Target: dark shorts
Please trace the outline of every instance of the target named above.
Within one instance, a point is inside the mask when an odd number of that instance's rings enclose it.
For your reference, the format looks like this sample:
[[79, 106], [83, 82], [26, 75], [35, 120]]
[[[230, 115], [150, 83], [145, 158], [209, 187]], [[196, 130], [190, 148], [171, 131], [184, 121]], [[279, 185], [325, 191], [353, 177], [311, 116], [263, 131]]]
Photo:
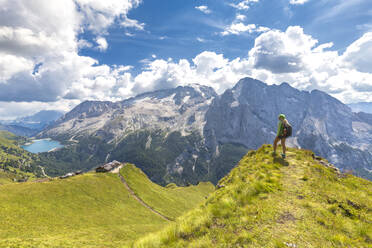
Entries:
[[276, 136], [280, 139], [285, 139], [287, 137], [283, 136]]

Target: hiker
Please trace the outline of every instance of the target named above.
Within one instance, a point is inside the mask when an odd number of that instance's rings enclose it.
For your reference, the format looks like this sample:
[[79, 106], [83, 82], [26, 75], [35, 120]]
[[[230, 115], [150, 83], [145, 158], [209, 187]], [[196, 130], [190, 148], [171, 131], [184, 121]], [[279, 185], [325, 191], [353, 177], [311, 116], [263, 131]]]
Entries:
[[281, 155], [283, 159], [286, 157], [286, 143], [285, 145], [286, 139], [287, 137], [291, 136], [291, 132], [292, 132], [291, 126], [287, 120], [284, 114], [280, 114], [278, 118], [279, 120], [277, 134], [276, 138], [275, 138], [273, 146], [274, 148], [273, 154], [275, 155], [276, 153], [277, 144], [279, 141], [280, 139], [281, 143], [283, 152]]

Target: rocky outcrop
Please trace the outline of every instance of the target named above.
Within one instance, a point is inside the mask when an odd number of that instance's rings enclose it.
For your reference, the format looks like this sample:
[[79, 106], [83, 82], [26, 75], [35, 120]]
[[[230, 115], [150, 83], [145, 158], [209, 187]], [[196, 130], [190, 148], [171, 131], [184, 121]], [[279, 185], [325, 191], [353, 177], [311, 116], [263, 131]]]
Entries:
[[109, 172], [116, 169], [117, 168], [123, 164], [115, 160], [111, 162], [101, 166], [97, 167], [96, 170], [97, 173], [102, 173]]
[[60, 179], [64, 179], [69, 178], [74, 176], [79, 175], [83, 173], [81, 170], [79, 170], [75, 172], [70, 172], [65, 174], [65, 175], [59, 177]]

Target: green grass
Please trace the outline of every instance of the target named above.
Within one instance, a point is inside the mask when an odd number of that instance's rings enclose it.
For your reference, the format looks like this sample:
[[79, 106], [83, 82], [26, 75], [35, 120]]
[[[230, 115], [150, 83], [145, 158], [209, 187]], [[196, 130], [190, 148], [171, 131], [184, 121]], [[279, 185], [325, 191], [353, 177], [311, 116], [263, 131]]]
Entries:
[[[122, 183], [117, 174], [110, 174], [87, 173], [67, 179], [55, 179], [45, 182], [33, 182], [6, 184], [0, 186], [0, 247], [120, 247], [127, 246], [131, 241], [144, 235], [155, 231], [167, 225], [168, 223], [135, 200]], [[204, 198], [198, 196], [194, 197], [191, 192], [188, 196], [180, 196], [180, 204], [173, 198], [175, 204], [182, 205], [187, 201], [186, 205], [176, 213], [169, 213], [173, 216], [181, 215], [185, 210], [198, 206]], [[128, 179], [128, 183], [134, 187], [141, 182], [142, 174], [132, 172], [131, 176], [136, 179], [136, 183]], [[208, 193], [204, 186], [193, 187], [195, 195]], [[145, 182], [155, 188], [149, 181]], [[204, 193], [198, 193], [198, 188]], [[134, 166], [132, 171], [137, 171]]]
[[266, 145], [256, 151], [252, 151], [242, 158], [238, 166], [219, 182], [223, 187], [215, 191], [202, 206], [188, 213], [180, 218], [174, 223], [160, 231], [141, 238], [134, 243], [131, 247], [285, 247], [295, 244], [298, 247], [372, 247], [372, 182], [349, 175], [338, 175], [333, 169], [325, 167], [312, 159], [312, 152], [304, 150], [290, 149], [285, 160], [271, 155], [272, 146]]
[[18, 168], [9, 168], [6, 170], [0, 169], [0, 185], [2, 185], [16, 182], [25, 178], [28, 178], [28, 181], [32, 181], [37, 179], [35, 175], [32, 173], [23, 171]]
[[143, 201], [156, 210], [170, 219], [174, 219], [183, 213], [195, 207], [194, 205], [190, 205], [190, 202], [201, 202], [215, 189], [212, 183], [200, 183], [196, 186], [180, 187], [175, 187], [175, 185], [170, 185], [166, 188], [154, 183], [138, 168], [131, 164], [127, 164], [121, 171], [121, 173], [131, 188]]
[[28, 180], [32, 180], [36, 177], [41, 175], [41, 171], [38, 165], [33, 162], [38, 161], [38, 155], [28, 152], [19, 146], [27, 141], [26, 138], [17, 136], [11, 133], [4, 131], [0, 131], [0, 184], [9, 183], [14, 179], [18, 180], [28, 178]]

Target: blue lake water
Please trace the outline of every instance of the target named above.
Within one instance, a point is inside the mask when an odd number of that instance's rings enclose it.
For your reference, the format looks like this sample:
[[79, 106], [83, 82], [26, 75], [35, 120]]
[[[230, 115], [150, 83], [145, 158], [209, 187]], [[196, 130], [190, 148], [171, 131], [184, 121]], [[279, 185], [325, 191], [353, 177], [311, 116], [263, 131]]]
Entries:
[[64, 146], [57, 141], [56, 141], [48, 139], [42, 139], [38, 140], [33, 140], [33, 143], [31, 144], [26, 145], [22, 146], [22, 148], [32, 153], [48, 152], [49, 151], [53, 149], [62, 147]]

